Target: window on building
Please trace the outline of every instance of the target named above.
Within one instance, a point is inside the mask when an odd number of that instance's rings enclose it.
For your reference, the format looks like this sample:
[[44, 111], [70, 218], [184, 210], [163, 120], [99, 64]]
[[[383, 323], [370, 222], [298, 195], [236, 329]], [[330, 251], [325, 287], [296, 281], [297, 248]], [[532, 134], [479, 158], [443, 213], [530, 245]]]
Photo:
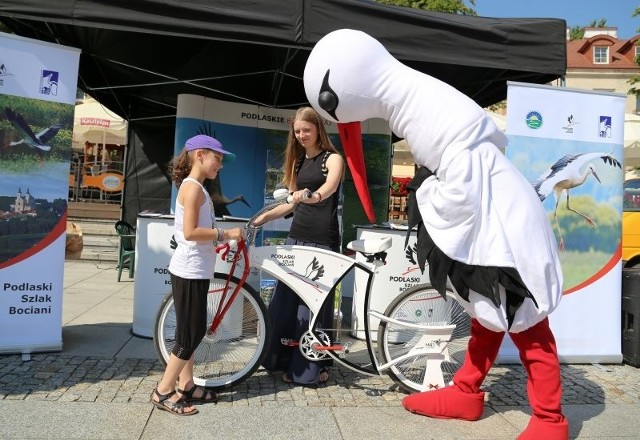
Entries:
[[634, 47], [635, 51], [635, 56], [634, 61], [638, 60], [637, 59], [640, 55], [640, 45], [637, 45]]
[[593, 51], [594, 57], [594, 64], [608, 64], [608, 60], [609, 48], [608, 46], [595, 46]]

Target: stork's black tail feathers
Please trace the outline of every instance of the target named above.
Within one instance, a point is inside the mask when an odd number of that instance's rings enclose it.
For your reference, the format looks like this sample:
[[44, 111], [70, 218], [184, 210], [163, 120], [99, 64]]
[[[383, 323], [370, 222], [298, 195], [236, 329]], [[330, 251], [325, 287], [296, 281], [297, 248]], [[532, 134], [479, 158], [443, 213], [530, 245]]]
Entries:
[[447, 280], [450, 280], [458, 295], [467, 302], [469, 301], [469, 291], [472, 290], [491, 300], [496, 307], [500, 307], [499, 285], [504, 286], [506, 293], [506, 307], [508, 326], [511, 327], [517, 310], [526, 298], [530, 298], [537, 307], [535, 299], [522, 280], [517, 270], [510, 267], [503, 267], [470, 265], [453, 260], [438, 248], [427, 231], [418, 208], [416, 196], [416, 191], [429, 176], [434, 175], [431, 171], [423, 167], [418, 169], [414, 177], [407, 186], [408, 193], [407, 204], [408, 229], [405, 244], [406, 249], [413, 226], [417, 226], [417, 262], [423, 274], [425, 269], [425, 263], [428, 262], [430, 284], [446, 299]]

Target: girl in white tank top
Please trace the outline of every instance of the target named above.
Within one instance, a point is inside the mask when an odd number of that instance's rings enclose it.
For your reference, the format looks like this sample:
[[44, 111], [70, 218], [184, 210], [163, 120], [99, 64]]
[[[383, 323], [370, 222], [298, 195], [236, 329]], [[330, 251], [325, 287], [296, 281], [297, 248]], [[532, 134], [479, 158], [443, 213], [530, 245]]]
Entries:
[[179, 189], [176, 204], [174, 237], [178, 245], [169, 265], [176, 318], [175, 342], [162, 379], [153, 393], [151, 401], [159, 409], [178, 415], [193, 415], [199, 411], [192, 404], [216, 401], [216, 393], [195, 385], [193, 378], [193, 354], [205, 335], [207, 324], [207, 300], [209, 284], [214, 272], [215, 254], [215, 243], [225, 240], [242, 240], [245, 232], [239, 228], [226, 230], [216, 227], [212, 201], [202, 184], [206, 178], [214, 179], [222, 167], [223, 160], [233, 155], [223, 149], [221, 144], [215, 139], [205, 135], [199, 135], [187, 140], [183, 152], [174, 159], [172, 170], [173, 179]]

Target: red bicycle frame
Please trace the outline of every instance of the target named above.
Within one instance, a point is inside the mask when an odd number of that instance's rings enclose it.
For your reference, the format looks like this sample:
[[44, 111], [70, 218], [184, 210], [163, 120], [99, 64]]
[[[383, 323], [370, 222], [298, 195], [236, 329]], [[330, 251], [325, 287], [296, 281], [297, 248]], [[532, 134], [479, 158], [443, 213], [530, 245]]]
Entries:
[[[246, 281], [250, 272], [248, 253], [248, 248], [245, 240], [242, 240], [237, 243], [237, 248], [231, 262], [231, 268], [227, 277], [224, 288], [221, 289], [221, 298], [217, 309], [213, 317], [209, 330], [210, 335], [215, 333], [226, 313], [237, 296], [239, 291]], [[236, 286], [233, 292], [229, 295], [229, 285], [237, 266], [238, 262], [241, 258], [245, 261], [243, 272], [239, 282]], [[215, 250], [222, 260], [226, 260], [228, 255], [231, 250], [231, 244], [228, 242], [217, 246]]]

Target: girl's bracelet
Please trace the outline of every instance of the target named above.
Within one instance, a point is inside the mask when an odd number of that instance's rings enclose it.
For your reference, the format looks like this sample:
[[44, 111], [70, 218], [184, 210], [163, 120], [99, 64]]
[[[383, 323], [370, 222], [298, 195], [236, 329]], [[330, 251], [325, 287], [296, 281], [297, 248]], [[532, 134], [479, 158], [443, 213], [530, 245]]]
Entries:
[[220, 242], [224, 241], [224, 233], [220, 228], [216, 227], [215, 227], [216, 233], [217, 234], [216, 238], [213, 242], [216, 247]]

